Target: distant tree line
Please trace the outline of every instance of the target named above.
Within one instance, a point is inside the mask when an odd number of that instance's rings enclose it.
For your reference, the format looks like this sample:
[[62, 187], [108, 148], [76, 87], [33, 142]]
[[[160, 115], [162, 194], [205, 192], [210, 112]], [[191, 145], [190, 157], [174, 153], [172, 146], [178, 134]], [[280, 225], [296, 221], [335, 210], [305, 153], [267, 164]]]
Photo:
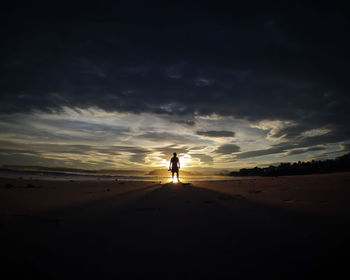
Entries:
[[313, 174], [350, 171], [350, 153], [331, 160], [317, 161], [314, 160], [306, 162], [282, 163], [280, 165], [276, 166], [271, 165], [271, 166], [263, 168], [256, 167], [252, 168], [243, 168], [238, 171], [234, 171], [229, 173], [230, 176], [275, 176], [294, 175]]

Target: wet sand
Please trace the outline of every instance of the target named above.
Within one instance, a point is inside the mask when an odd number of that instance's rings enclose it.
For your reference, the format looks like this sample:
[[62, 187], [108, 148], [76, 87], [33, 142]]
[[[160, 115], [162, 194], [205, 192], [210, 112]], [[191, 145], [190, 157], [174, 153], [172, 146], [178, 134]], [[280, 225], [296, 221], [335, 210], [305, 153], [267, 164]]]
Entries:
[[1, 261], [3, 273], [10, 272], [13, 278], [17, 276], [29, 279], [127, 279], [132, 278], [189, 279], [307, 279], [323, 276], [337, 278], [349, 276], [347, 265], [350, 250], [350, 173], [251, 179], [232, 181], [198, 182], [179, 184], [140, 182], [96, 181], [91, 182], [0, 179], [0, 217]]

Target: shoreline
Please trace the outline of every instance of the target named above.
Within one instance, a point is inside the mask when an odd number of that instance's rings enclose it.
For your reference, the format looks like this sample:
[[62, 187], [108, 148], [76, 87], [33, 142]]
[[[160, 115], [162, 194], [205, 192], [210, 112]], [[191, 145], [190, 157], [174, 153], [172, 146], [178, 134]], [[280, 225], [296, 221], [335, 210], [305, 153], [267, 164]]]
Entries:
[[[238, 195], [255, 202], [282, 207], [286, 207], [300, 211], [309, 211], [335, 215], [338, 211], [344, 215], [350, 211], [350, 172], [343, 173], [270, 177], [258, 177], [238, 178], [234, 180], [223, 178], [219, 180], [185, 180], [181, 182], [196, 187], [230, 195]], [[62, 207], [66, 205], [99, 199], [126, 192], [130, 190], [157, 185], [161, 187], [169, 183], [171, 179], [163, 180], [151, 180], [147, 181], [137, 180], [98, 180], [78, 180], [74, 179], [60, 180], [47, 179], [43, 178], [37, 179], [28, 179], [0, 178], [0, 190], [2, 210], [9, 206], [14, 212], [16, 207], [21, 207], [22, 211], [31, 211], [31, 207], [38, 210], [47, 208]], [[182, 183], [173, 183], [174, 187]]]
[[258, 179], [178, 183], [101, 181], [59, 181], [0, 179], [0, 238], [2, 242], [0, 257], [5, 270], [13, 275], [30, 279], [115, 279], [119, 277], [151, 277], [155, 279], [253, 279], [303, 279], [318, 276], [340, 277], [349, 274], [346, 261], [350, 246], [350, 173], [325, 175], [308, 175]]

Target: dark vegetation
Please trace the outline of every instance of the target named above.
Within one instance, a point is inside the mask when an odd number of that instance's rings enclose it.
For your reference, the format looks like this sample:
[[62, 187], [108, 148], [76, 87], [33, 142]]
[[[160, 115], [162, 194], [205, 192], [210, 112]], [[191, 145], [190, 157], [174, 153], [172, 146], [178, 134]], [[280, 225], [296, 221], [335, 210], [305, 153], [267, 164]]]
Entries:
[[263, 168], [255, 167], [250, 169], [246, 168], [241, 169], [238, 171], [234, 171], [229, 173], [230, 176], [277, 176], [292, 175], [315, 174], [337, 172], [343, 172], [350, 171], [350, 153], [349, 153], [335, 159], [331, 159], [322, 161], [318, 161], [300, 162], [302, 161], [291, 163], [281, 163], [280, 165], [276, 166], [271, 165], [271, 166]]

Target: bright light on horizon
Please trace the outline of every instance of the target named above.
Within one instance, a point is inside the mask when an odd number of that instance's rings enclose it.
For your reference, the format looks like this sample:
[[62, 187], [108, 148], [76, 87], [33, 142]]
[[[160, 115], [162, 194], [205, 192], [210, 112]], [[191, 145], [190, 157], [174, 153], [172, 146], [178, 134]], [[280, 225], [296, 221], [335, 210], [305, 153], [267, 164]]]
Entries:
[[174, 183], [178, 183], [177, 177], [175, 175], [172, 181]]
[[[129, 113], [125, 114], [106, 112], [101, 109], [90, 108], [86, 109], [65, 107], [62, 111], [50, 113], [20, 113], [0, 123], [0, 138], [3, 150], [0, 154], [0, 165], [22, 165], [73, 168], [91, 170], [121, 169], [140, 170], [167, 169], [173, 153], [177, 151], [181, 167], [180, 171], [188, 169], [201, 171], [205, 168], [210, 168], [231, 170], [272, 165], [284, 161], [305, 161], [325, 157], [330, 158], [340, 153], [345, 154], [347, 151], [340, 142], [329, 145], [318, 145], [315, 150], [308, 147], [301, 149], [292, 145], [287, 149], [282, 149], [276, 153], [269, 153], [270, 149], [285, 139], [278, 140], [278, 131], [292, 127], [295, 123], [282, 121], [276, 122], [261, 122], [256, 125], [244, 120], [219, 118], [209, 119], [205, 117], [196, 118], [196, 126], [188, 127], [173, 123], [159, 115], [147, 113], [137, 114]], [[301, 139], [321, 136], [331, 132], [326, 128], [304, 130]], [[232, 138], [220, 137], [220, 133], [232, 133], [232, 127], [235, 127], [235, 144], [239, 148], [239, 152], [232, 153], [228, 150], [222, 150], [233, 145]], [[169, 132], [169, 126], [173, 126], [176, 133]], [[205, 135], [198, 135], [196, 131], [201, 131]], [[221, 148], [222, 152], [216, 152]]]

